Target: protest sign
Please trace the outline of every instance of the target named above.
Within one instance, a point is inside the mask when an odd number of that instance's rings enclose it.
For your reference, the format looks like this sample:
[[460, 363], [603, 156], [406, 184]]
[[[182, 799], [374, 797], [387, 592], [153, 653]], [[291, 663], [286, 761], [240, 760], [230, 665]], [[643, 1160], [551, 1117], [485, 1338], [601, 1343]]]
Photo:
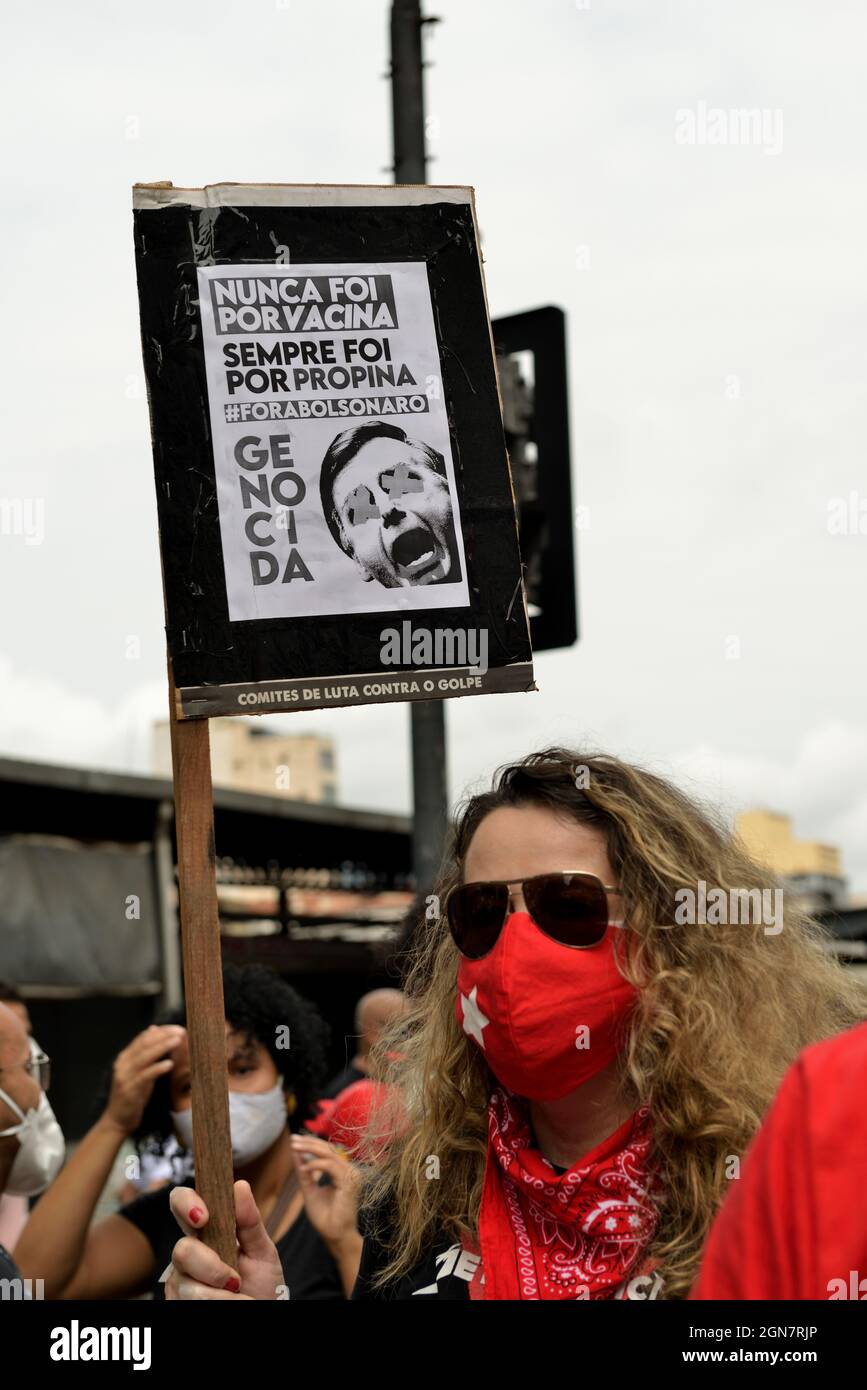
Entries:
[[[228, 275], [223, 267], [197, 270], [229, 613], [231, 621], [393, 611], [396, 588], [404, 611], [467, 606], [469, 596], [447, 418], [441, 392], [429, 398], [426, 387], [439, 379], [439, 363], [426, 266], [418, 263], [331, 267], [325, 276], [314, 266], [256, 266]], [[381, 541], [381, 520], [386, 498], [403, 516]]]
[[515, 519], [471, 190], [459, 188], [220, 185], [198, 191], [140, 184], [134, 191], [135, 240], [145, 366], [150, 401], [169, 647], [179, 719], [533, 689], [533, 674]]

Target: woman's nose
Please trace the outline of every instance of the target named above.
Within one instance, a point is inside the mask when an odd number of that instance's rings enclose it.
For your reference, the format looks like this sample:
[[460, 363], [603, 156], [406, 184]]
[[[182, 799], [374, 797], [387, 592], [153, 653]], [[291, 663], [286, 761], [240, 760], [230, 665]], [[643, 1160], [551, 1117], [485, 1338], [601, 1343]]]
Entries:
[[516, 885], [510, 888], [510, 895], [509, 910], [511, 913], [527, 911], [522, 890], [522, 886]]

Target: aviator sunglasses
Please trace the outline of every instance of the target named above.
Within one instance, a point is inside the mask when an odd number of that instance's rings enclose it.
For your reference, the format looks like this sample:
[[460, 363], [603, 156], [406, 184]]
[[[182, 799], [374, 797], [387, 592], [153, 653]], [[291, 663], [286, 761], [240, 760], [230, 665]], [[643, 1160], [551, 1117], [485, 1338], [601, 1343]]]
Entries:
[[521, 885], [528, 914], [539, 930], [552, 940], [570, 948], [585, 949], [599, 944], [605, 936], [610, 921], [607, 894], [619, 892], [619, 888], [603, 884], [595, 875], [580, 871], [562, 871], [507, 881], [487, 881], [462, 884], [452, 889], [446, 899], [446, 914], [451, 934], [461, 954], [472, 960], [481, 959], [493, 949], [509, 914], [513, 886]]

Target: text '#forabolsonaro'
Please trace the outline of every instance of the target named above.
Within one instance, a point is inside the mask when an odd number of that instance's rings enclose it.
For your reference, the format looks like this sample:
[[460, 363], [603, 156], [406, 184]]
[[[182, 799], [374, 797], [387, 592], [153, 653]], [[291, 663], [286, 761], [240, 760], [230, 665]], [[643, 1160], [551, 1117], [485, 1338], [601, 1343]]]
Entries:
[[421, 392], [410, 395], [324, 399], [280, 400], [223, 403], [226, 423], [276, 420], [403, 415], [426, 413], [429, 409], [429, 398]]

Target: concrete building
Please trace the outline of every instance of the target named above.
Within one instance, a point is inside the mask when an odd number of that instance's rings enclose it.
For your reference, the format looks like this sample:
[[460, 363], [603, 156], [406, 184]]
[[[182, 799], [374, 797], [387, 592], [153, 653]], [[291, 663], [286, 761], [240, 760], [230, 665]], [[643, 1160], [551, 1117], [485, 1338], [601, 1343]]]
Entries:
[[752, 857], [766, 865], [813, 910], [844, 905], [846, 898], [846, 881], [843, 875], [839, 849], [816, 841], [797, 839], [793, 833], [790, 817], [765, 809], [751, 809], [739, 813], [736, 818], [736, 831]]
[[[336, 756], [332, 739], [312, 734], [291, 734], [273, 731], [259, 719], [215, 718], [210, 720], [212, 784], [272, 796], [286, 796], [293, 800], [335, 804], [337, 800]], [[171, 752], [168, 720], [154, 724], [153, 769], [156, 776], [171, 777]]]

